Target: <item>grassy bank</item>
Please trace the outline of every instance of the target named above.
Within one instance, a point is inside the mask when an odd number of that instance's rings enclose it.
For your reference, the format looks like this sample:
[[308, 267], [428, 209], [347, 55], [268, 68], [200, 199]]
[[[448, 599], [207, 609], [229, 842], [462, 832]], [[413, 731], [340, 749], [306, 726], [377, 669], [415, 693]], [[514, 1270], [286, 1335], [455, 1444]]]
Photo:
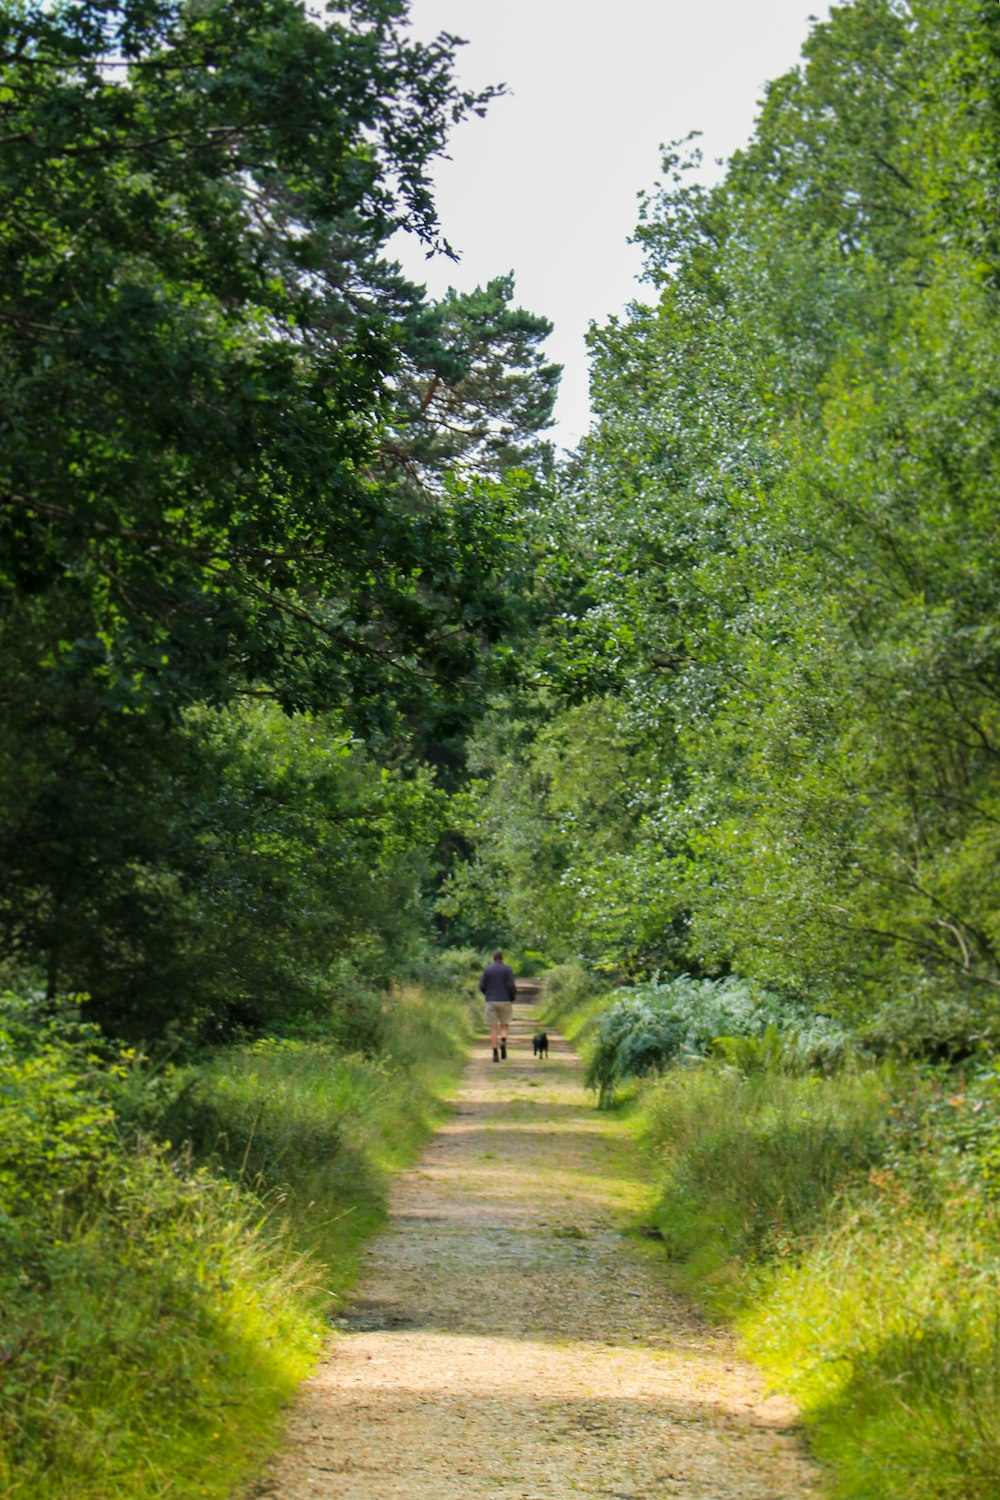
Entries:
[[442, 1104], [455, 1080], [471, 1033], [468, 1005], [456, 995], [404, 986], [395, 991], [381, 1023], [379, 1049], [369, 1056], [320, 1041], [266, 1040], [220, 1052], [186, 1079], [160, 1114], [159, 1130], [170, 1139], [192, 1144], [196, 1156], [265, 1201], [276, 1201], [283, 1229], [298, 1249], [322, 1263], [324, 1288], [335, 1297], [351, 1283], [358, 1249], [383, 1219], [388, 1174], [411, 1161], [443, 1112]]
[[997, 1072], [988, 1065], [963, 1078], [905, 1069], [857, 1069], [832, 1077], [790, 1077], [780, 1072], [747, 1078], [720, 1068], [669, 1073], [644, 1091], [643, 1128], [658, 1181], [658, 1220], [680, 1284], [711, 1310], [736, 1320], [747, 1350], [803, 1408], [816, 1455], [829, 1465], [829, 1495], [851, 1500], [996, 1500], [1000, 1495], [1000, 1225], [997, 1209], [1000, 1143], [996, 1120]]
[[[1000, 1500], [1000, 1070], [988, 1059], [953, 1070], [854, 1059], [832, 1069], [813, 1071], [769, 1033], [747, 1045], [731, 1043], [665, 1063], [639, 1084], [638, 1106], [628, 1105], [644, 1142], [672, 1281], [713, 1314], [736, 1323], [747, 1351], [800, 1405], [834, 1500]], [[563, 1026], [589, 1046], [595, 1086], [603, 1079], [593, 1060], [607, 1056], [606, 1076], [624, 1079], [651, 1028], [643, 996], [632, 1027], [601, 1023], [623, 1006], [622, 994], [597, 996], [584, 976], [567, 974], [553, 1007]]]
[[93, 1032], [72, 1023], [40, 1023], [12, 1000], [0, 1021], [0, 1339], [0, 1495], [6, 1500], [141, 1500], [164, 1495], [222, 1500], [247, 1468], [258, 1463], [277, 1430], [281, 1406], [317, 1357], [337, 1301], [354, 1273], [359, 1247], [382, 1218], [388, 1172], [413, 1158], [442, 1109], [470, 1036], [467, 1003], [458, 992], [398, 990], [380, 1018], [378, 1047], [368, 1055], [345, 1053], [325, 1040], [259, 1042], [217, 1054], [205, 1063], [151, 1076], [131, 1058], [109, 1059]]
[[993, 1500], [1000, 1495], [1000, 1136], [997, 1123], [1000, 1077], [994, 1065], [987, 1064], [954, 1074], [901, 1074], [885, 1123], [881, 1158], [866, 1176], [846, 1189], [821, 1231], [804, 1242], [795, 1261], [748, 1306], [741, 1320], [748, 1348], [795, 1394], [809, 1417], [816, 1450], [833, 1465], [832, 1493], [842, 1500], [877, 1494], [893, 1500]]
[[642, 1092], [641, 1128], [657, 1178], [659, 1226], [675, 1269], [674, 1280], [716, 1316], [732, 1317], [758, 1292], [765, 1269], [784, 1262], [822, 1223], [847, 1182], [879, 1157], [886, 1104], [886, 1089], [879, 1074], [863, 1070], [834, 1080], [778, 1074], [743, 1077], [731, 1068], [674, 1069]]

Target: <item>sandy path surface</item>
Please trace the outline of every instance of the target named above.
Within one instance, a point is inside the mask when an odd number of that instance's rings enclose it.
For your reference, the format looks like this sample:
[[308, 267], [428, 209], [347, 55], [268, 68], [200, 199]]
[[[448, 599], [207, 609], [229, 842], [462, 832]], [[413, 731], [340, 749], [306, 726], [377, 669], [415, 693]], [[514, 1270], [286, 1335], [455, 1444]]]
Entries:
[[494, 1065], [483, 1042], [468, 1066], [453, 1116], [435, 1136], [417, 1167], [396, 1181], [388, 1227], [376, 1241], [330, 1357], [304, 1389], [291, 1421], [288, 1446], [251, 1493], [280, 1500], [376, 1500], [403, 1495], [418, 1500], [655, 1500], [794, 1500], [819, 1493], [817, 1473], [804, 1456], [789, 1406], [765, 1395], [758, 1373], [735, 1358], [729, 1336], [707, 1326], [665, 1289], [655, 1247], [621, 1232], [646, 1201], [631, 1142], [616, 1119], [598, 1113], [582, 1087], [580, 1061], [565, 1042], [551, 1034], [548, 1061], [532, 1057], [532, 1007], [517, 1005], [508, 1062]]

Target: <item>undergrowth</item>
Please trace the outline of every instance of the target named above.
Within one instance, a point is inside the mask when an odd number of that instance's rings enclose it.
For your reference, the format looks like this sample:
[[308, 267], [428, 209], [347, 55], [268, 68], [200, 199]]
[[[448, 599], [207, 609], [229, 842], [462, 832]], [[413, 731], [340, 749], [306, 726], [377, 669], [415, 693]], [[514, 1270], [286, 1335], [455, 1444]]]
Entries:
[[372, 1055], [343, 1051], [326, 1043], [267, 1039], [224, 1050], [190, 1074], [180, 1072], [175, 1096], [159, 1108], [158, 1129], [171, 1140], [191, 1143], [199, 1159], [211, 1162], [221, 1173], [262, 1195], [279, 1194], [281, 1219], [299, 1248], [311, 1251], [325, 1264], [325, 1287], [338, 1294], [352, 1278], [357, 1250], [383, 1218], [388, 1172], [411, 1160], [442, 1112], [442, 1102], [464, 1052], [468, 1024], [464, 1005], [439, 998], [434, 1002], [418, 986], [397, 987], [381, 1021], [381, 1049]]
[[91, 1027], [34, 1016], [30, 1008], [8, 997], [0, 1018], [0, 1494], [9, 1500], [147, 1500], [164, 1495], [221, 1500], [268, 1446], [282, 1404], [317, 1356], [334, 1300], [352, 1276], [359, 1245], [383, 1214], [387, 1170], [413, 1157], [457, 1072], [469, 1030], [467, 1005], [456, 996], [410, 989], [396, 993], [380, 1021], [378, 1053], [345, 1055], [324, 1041], [260, 1041], [217, 1054], [204, 1064], [151, 1074], [131, 1053], [113, 1055]]
[[643, 1090], [645, 1136], [660, 1187], [658, 1219], [678, 1282], [712, 1312], [736, 1319], [749, 1353], [798, 1401], [807, 1419], [815, 1452], [827, 1463], [828, 1492], [843, 1500], [997, 1500], [1000, 1495], [1000, 1183], [999, 1074], [988, 1062], [962, 1076], [907, 1066], [853, 1067], [831, 1076], [791, 1076], [781, 1068], [745, 1075], [730, 1066], [711, 1063], [671, 1070]]
[[766, 1066], [772, 1060], [802, 1067], [838, 1066], [851, 1050], [851, 1039], [842, 1027], [796, 1003], [735, 976], [714, 980], [683, 975], [653, 979], [631, 986], [601, 1013], [588, 1060], [586, 1082], [598, 1092], [602, 1106], [611, 1103], [621, 1083], [644, 1077], [683, 1057], [699, 1057], [721, 1049], [742, 1064], [757, 1063]]

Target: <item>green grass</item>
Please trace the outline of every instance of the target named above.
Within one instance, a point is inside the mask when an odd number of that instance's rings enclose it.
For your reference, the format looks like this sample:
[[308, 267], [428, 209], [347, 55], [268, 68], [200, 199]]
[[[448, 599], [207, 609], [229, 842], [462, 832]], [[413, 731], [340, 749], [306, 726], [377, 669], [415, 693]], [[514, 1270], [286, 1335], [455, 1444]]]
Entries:
[[830, 1203], [857, 1171], [876, 1159], [881, 1147], [888, 1097], [885, 1081], [875, 1070], [852, 1071], [835, 1078], [771, 1073], [743, 1076], [731, 1069], [705, 1066], [672, 1070], [644, 1092], [641, 1127], [658, 1185], [658, 1226], [676, 1266], [676, 1280], [715, 1315], [731, 1316], [754, 1291], [760, 1267], [782, 1259], [821, 1221]]
[[54, 1233], [48, 1244], [22, 1245], [4, 1280], [4, 1405], [0, 1433], [0, 1494], [44, 1500], [73, 1496], [180, 1495], [225, 1497], [246, 1463], [250, 1430], [266, 1441], [274, 1430], [278, 1407], [308, 1370], [320, 1345], [322, 1325], [315, 1311], [316, 1268], [303, 1265], [277, 1241], [259, 1233], [250, 1205], [205, 1176], [180, 1172], [152, 1153], [132, 1156], [123, 1165], [121, 1191], [47, 1226]]
[[921, 1205], [899, 1196], [891, 1181], [857, 1194], [839, 1222], [813, 1243], [801, 1260], [774, 1281], [742, 1320], [746, 1347], [799, 1402], [808, 1418], [816, 1454], [830, 1465], [830, 1494], [841, 1500], [864, 1500], [873, 1495], [896, 1500], [992, 1500], [1000, 1495], [1000, 1240], [996, 1226], [977, 1224], [968, 1204]]
[[[468, 1009], [460, 998], [411, 990], [396, 993], [384, 1019], [379, 1057], [343, 1056], [322, 1042], [264, 1043], [230, 1050], [169, 1079], [147, 1079], [133, 1063], [110, 1069], [88, 1050], [93, 1038], [48, 1036], [31, 1040], [28, 1026], [0, 1038], [0, 1494], [6, 1500], [225, 1499], [276, 1438], [282, 1405], [314, 1362], [328, 1332], [330, 1313], [355, 1272], [360, 1245], [383, 1218], [388, 1173], [414, 1157], [455, 1081], [469, 1031]], [[135, 1133], [138, 1119], [170, 1129], [169, 1149]]]
[[[657, 1204], [655, 1221], [664, 1241], [644, 1244], [651, 1255], [669, 1254], [669, 1279], [712, 1314], [735, 1323], [750, 1354], [803, 1411], [829, 1500], [1000, 1500], [1000, 1064], [970, 1065], [967, 1074], [857, 1061], [831, 1073], [808, 1073], [758, 1046], [748, 1058], [731, 1045], [728, 1056], [670, 1068], [641, 1084], [624, 1110], [642, 1142]], [[594, 1055], [601, 1017], [621, 995], [602, 991], [582, 969], [567, 964], [547, 990], [547, 1017]]]
[[161, 1125], [171, 1139], [192, 1142], [198, 1156], [262, 1195], [278, 1195], [279, 1217], [297, 1245], [322, 1261], [326, 1291], [339, 1294], [351, 1284], [360, 1250], [384, 1216], [388, 1174], [411, 1161], [439, 1118], [465, 1053], [470, 1027], [465, 1002], [410, 986], [396, 989], [382, 1023], [383, 1048], [379, 1055], [345, 1054], [320, 1042], [264, 1041], [218, 1053], [165, 1113]]
[[747, 1077], [712, 1065], [668, 1073], [641, 1093], [642, 1130], [658, 1185], [657, 1221], [672, 1259], [672, 1278], [714, 1314], [728, 1316], [741, 1329], [746, 1350], [803, 1408], [814, 1449], [826, 1465], [826, 1492], [843, 1500], [1000, 1500], [1000, 1133], [997, 1126], [998, 1075], [987, 1067], [972, 1082], [905, 1069], [856, 1068], [831, 1077], [802, 1077], [776, 1071]]

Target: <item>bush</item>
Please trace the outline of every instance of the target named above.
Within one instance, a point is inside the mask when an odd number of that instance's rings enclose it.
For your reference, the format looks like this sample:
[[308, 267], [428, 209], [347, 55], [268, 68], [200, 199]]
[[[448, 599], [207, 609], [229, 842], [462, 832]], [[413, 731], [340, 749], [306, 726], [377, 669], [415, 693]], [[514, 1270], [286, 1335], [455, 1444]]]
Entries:
[[984, 1045], [995, 1050], [1000, 1043], [1000, 1020], [994, 998], [983, 987], [955, 976], [915, 975], [904, 972], [862, 1024], [865, 1043], [874, 1051], [934, 1062], [955, 1063], [977, 1056]]
[[455, 988], [464, 990], [469, 985], [474, 987], [484, 966], [483, 956], [477, 948], [428, 949], [410, 964], [407, 971], [409, 978], [414, 982], [430, 988]]
[[738, 978], [697, 979], [684, 975], [668, 980], [654, 980], [631, 989], [603, 1014], [585, 1078], [589, 1087], [598, 1090], [601, 1104], [609, 1104], [619, 1083], [647, 1075], [684, 1056], [705, 1057], [719, 1038], [763, 1038], [771, 1027], [782, 1044], [771, 1052], [788, 1065], [830, 1066], [846, 1057], [851, 1047], [847, 1032], [830, 1020]]
[[577, 961], [567, 961], [548, 970], [545, 977], [545, 997], [552, 1010], [560, 1013], [569, 1008], [578, 1007], [607, 991], [607, 982]]

